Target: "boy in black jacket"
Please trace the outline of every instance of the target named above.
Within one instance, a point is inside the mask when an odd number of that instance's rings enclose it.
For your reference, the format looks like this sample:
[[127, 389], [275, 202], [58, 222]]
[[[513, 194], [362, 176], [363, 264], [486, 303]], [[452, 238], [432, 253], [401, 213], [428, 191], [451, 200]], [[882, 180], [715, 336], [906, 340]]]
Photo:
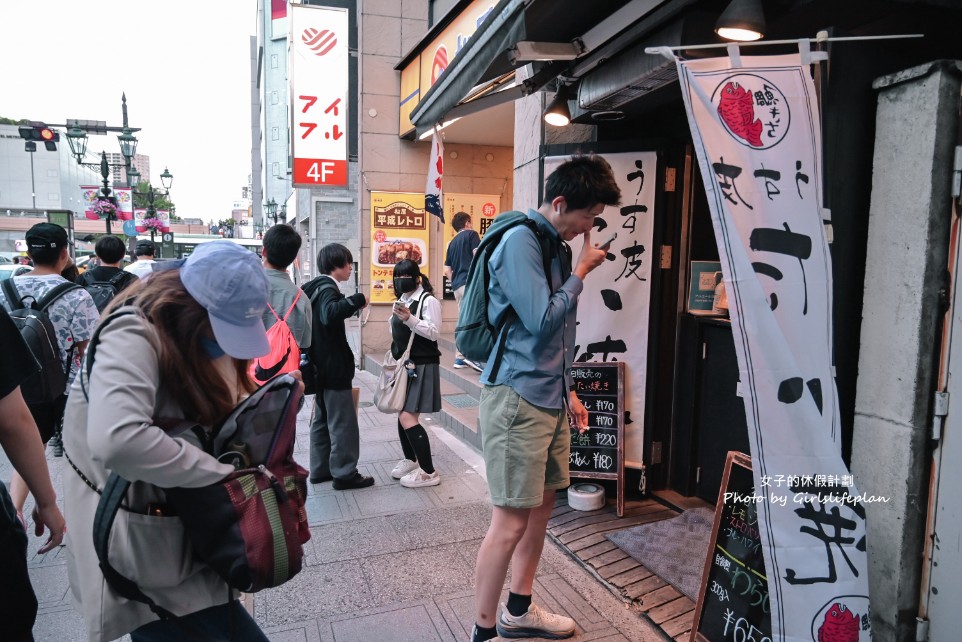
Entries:
[[359, 429], [352, 394], [352, 384], [355, 370], [354, 356], [346, 337], [345, 320], [367, 305], [365, 295], [358, 293], [346, 298], [340, 291], [338, 282], [349, 280], [353, 267], [352, 253], [342, 245], [333, 242], [320, 249], [317, 260], [321, 275], [302, 287], [311, 300], [313, 312], [311, 356], [317, 368], [317, 389], [310, 431], [310, 483], [320, 483], [333, 480], [334, 490], [343, 490], [371, 486], [375, 482], [372, 477], [361, 474], [357, 469], [359, 454]]

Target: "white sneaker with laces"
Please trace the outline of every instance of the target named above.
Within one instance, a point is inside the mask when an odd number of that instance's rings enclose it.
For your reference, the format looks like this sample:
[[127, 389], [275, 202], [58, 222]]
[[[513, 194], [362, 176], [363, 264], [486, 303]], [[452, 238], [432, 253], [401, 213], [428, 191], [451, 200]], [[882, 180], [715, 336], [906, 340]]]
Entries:
[[517, 638], [538, 637], [552, 639], [564, 639], [573, 636], [575, 632], [575, 622], [571, 617], [550, 613], [532, 603], [525, 614], [516, 617], [511, 615], [506, 606], [503, 602], [496, 624], [498, 635], [503, 638]]
[[400, 479], [410, 472], [419, 468], [417, 462], [407, 459], [402, 459], [395, 465], [390, 474], [393, 479]]
[[434, 486], [440, 483], [439, 473], [437, 471], [429, 474], [418, 467], [400, 479], [400, 484], [405, 487], [412, 488]]

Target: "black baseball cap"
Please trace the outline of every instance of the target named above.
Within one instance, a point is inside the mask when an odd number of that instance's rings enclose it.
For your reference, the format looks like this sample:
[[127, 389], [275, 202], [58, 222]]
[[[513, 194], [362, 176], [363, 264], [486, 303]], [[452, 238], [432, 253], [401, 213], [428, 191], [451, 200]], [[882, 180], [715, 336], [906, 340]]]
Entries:
[[144, 239], [145, 240], [138, 240], [136, 244], [135, 251], [135, 255], [153, 255], [155, 252], [155, 245], [152, 241]]
[[47, 223], [38, 223], [30, 228], [25, 235], [25, 239], [29, 248], [38, 250], [46, 248], [55, 248], [66, 247], [70, 242], [65, 229], [57, 224]]

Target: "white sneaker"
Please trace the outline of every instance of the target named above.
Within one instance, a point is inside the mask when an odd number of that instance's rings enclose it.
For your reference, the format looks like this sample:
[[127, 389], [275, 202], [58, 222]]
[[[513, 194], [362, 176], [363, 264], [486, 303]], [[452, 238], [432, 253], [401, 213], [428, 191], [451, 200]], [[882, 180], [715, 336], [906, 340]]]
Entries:
[[440, 480], [438, 471], [429, 474], [418, 467], [404, 476], [400, 480], [400, 484], [405, 487], [414, 488], [439, 485]]
[[414, 461], [407, 459], [402, 459], [395, 465], [390, 474], [393, 479], [400, 479], [410, 472], [414, 470], [418, 469], [418, 464]]
[[511, 615], [505, 604], [502, 604], [496, 624], [498, 635], [502, 638], [519, 638], [538, 637], [552, 639], [562, 639], [572, 637], [575, 632], [575, 622], [571, 617], [549, 613], [532, 603], [525, 614], [517, 617]]

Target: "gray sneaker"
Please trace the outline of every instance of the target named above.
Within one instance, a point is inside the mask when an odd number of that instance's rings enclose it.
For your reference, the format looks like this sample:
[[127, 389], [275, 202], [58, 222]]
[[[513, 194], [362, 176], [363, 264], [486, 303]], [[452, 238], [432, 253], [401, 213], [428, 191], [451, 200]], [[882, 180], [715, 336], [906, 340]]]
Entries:
[[571, 617], [549, 613], [532, 603], [525, 614], [516, 617], [511, 615], [503, 603], [496, 624], [498, 635], [503, 638], [517, 638], [538, 637], [552, 639], [564, 639], [573, 636], [575, 632], [575, 622]]

